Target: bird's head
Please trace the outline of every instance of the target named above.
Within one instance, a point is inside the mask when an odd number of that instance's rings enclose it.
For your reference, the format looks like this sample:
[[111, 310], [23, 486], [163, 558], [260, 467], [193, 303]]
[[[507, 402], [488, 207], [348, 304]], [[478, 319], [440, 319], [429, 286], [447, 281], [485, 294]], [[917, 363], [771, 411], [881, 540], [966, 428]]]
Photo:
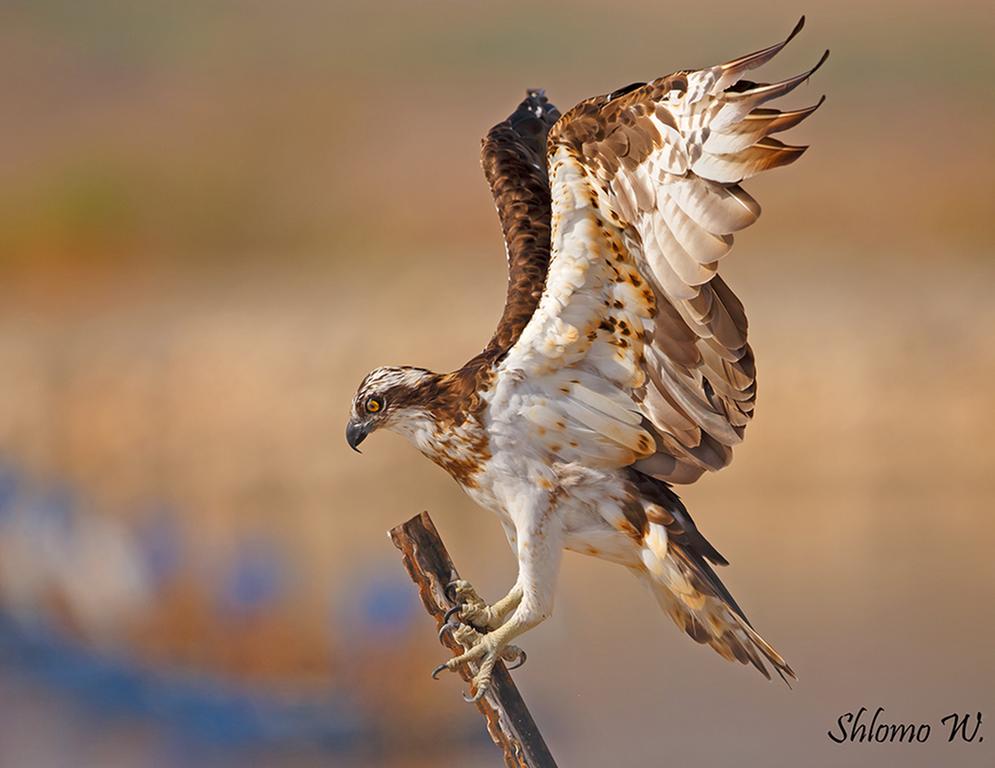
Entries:
[[439, 377], [426, 369], [404, 366], [400, 367], [382, 367], [374, 370], [363, 379], [353, 399], [351, 414], [346, 430], [346, 438], [349, 446], [358, 451], [359, 444], [373, 431], [384, 427], [415, 440], [418, 431], [432, 424], [432, 419], [426, 407], [432, 395], [433, 385]]

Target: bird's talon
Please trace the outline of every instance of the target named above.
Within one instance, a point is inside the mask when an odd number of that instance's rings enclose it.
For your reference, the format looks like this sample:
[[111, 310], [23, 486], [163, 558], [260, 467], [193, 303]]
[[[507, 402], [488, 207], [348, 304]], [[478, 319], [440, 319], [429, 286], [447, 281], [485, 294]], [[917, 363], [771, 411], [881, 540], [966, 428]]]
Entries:
[[453, 623], [446, 621], [440, 628], [438, 632], [438, 638], [441, 643], [443, 637], [447, 632], [451, 632], [455, 630], [460, 625]]
[[468, 583], [461, 579], [457, 579], [450, 582], [445, 586], [444, 591], [445, 595], [451, 602], [456, 603], [458, 602], [459, 591], [460, 587]]
[[486, 692], [486, 687], [482, 686], [478, 686], [476, 692], [472, 696], [468, 696], [465, 691], [463, 694], [463, 698], [466, 703], [475, 703], [482, 699]]
[[521, 667], [526, 663], [527, 659], [527, 655], [525, 651], [520, 649], [518, 657], [513, 664], [505, 666], [508, 671], [512, 671]]
[[459, 614], [461, 607], [458, 603], [446, 611], [444, 615], [444, 623], [448, 624], [453, 616]]
[[431, 675], [433, 680], [438, 680], [438, 676], [441, 672], [446, 670], [450, 668], [448, 662], [439, 665], [432, 671]]
[[452, 637], [461, 645], [468, 650], [475, 646], [479, 640], [481, 634], [467, 624], [458, 623], [452, 632]]
[[487, 626], [479, 626], [471, 621], [463, 621], [464, 625], [468, 627], [477, 633], [481, 635], [486, 634], [489, 630]]

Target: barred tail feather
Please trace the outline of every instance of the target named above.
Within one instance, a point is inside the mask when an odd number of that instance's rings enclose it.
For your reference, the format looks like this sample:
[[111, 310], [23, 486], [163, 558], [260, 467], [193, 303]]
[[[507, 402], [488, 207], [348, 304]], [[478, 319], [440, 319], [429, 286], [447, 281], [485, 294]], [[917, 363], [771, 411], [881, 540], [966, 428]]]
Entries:
[[634, 500], [643, 521], [640, 557], [643, 566], [636, 571], [647, 583], [659, 604], [678, 626], [697, 642], [709, 645], [725, 658], [754, 666], [769, 680], [769, 665], [787, 684], [789, 678], [796, 679], [795, 673], [775, 649], [755, 631], [742, 610], [713, 570], [712, 565], [728, 565], [727, 561], [699, 531], [680, 498], [667, 483], [634, 470], [629, 476]]
[[[666, 534], [660, 536], [661, 525], [651, 524], [643, 547], [643, 576], [660, 606], [684, 632], [697, 642], [709, 645], [725, 659], [753, 665], [765, 678], [770, 679], [769, 664], [790, 688], [789, 678], [796, 679], [795, 673], [776, 650], [756, 632], [707, 563], [672, 542], [666, 543]], [[659, 546], [661, 538], [667, 549], [661, 558]]]

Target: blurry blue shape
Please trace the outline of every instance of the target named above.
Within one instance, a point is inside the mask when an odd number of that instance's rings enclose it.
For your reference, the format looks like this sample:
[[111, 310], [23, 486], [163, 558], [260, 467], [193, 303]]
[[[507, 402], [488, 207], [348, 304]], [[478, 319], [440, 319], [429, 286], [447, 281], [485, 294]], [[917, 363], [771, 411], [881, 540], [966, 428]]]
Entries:
[[75, 492], [67, 484], [53, 483], [31, 499], [29, 511], [45, 523], [51, 525], [60, 533], [71, 536], [74, 530], [78, 505]]
[[46, 685], [71, 694], [90, 707], [105, 713], [126, 714], [142, 707], [144, 700], [144, 687], [138, 673], [126, 663], [125, 659], [98, 654], [68, 640], [44, 622], [23, 623], [9, 621], [0, 613], [0, 658]]
[[182, 557], [182, 544], [180, 530], [175, 513], [169, 507], [162, 505], [153, 510], [151, 514], [137, 525], [135, 535], [138, 550], [150, 584], [157, 590], [174, 578], [180, 569]]
[[20, 479], [19, 474], [15, 468], [6, 462], [0, 461], [0, 521], [10, 516], [14, 502], [19, 492]]
[[356, 736], [365, 726], [342, 694], [330, 694], [324, 697], [279, 697], [213, 678], [195, 678], [186, 674], [157, 679], [149, 713], [158, 720], [170, 724], [183, 739], [196, 743], [224, 747], [260, 746], [270, 744], [316, 743], [331, 748], [341, 748], [354, 742]]
[[[27, 617], [8, 613], [0, 607], [0, 670], [69, 696], [92, 715], [151, 719], [180, 745], [190, 744], [225, 750], [245, 747], [314, 745], [336, 751], [357, 746], [371, 731], [370, 722], [344, 690], [332, 691], [320, 696], [244, 686], [227, 679], [144, 665], [119, 648], [111, 653], [95, 650], [63, 634], [61, 627], [41, 613]], [[72, 548], [80, 506], [69, 484], [57, 483], [38, 491], [25, 492], [24, 476], [12, 465], [0, 461], [0, 520], [16, 511], [16, 519], [28, 526], [29, 534], [53, 545], [57, 557], [65, 545]], [[275, 602], [286, 590], [287, 564], [273, 547], [259, 540], [242, 545], [223, 579], [221, 601], [228, 610], [243, 615]], [[182, 540], [177, 518], [167, 507], [156, 510], [134, 534], [152, 583], [161, 585], [182, 567]]]
[[38, 624], [29, 626], [12, 620], [0, 610], [0, 665], [74, 699], [92, 714], [116, 717], [138, 717], [152, 719], [179, 743], [224, 748], [303, 745], [312, 744], [336, 751], [356, 745], [370, 729], [357, 706], [342, 692], [330, 692], [323, 696], [276, 695], [271, 691], [250, 688], [224, 679], [147, 667], [127, 657], [96, 652]]
[[284, 564], [277, 551], [259, 541], [254, 541], [242, 545], [236, 555], [223, 584], [222, 600], [223, 608], [237, 614], [249, 614], [273, 603], [282, 595], [284, 583]]
[[154, 714], [178, 728], [185, 736], [199, 742], [227, 746], [260, 744], [264, 739], [263, 726], [257, 702], [233, 689], [229, 689], [218, 681], [178, 677], [171, 680], [160, 680], [155, 697]]
[[411, 626], [413, 618], [418, 612], [417, 598], [409, 583], [399, 578], [380, 577], [360, 587], [359, 598], [363, 624], [363, 633], [382, 636], [393, 636], [404, 632]]

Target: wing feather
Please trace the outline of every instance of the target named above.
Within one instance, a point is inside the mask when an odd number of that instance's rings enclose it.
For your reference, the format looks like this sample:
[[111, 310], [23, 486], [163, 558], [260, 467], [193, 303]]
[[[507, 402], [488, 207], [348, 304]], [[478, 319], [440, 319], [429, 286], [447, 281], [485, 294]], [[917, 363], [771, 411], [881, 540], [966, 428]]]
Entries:
[[548, 132], [560, 115], [541, 90], [530, 90], [512, 115], [492, 128], [482, 142], [481, 163], [493, 195], [504, 235], [508, 260], [508, 283], [506, 304], [496, 331], [484, 351], [464, 368], [473, 377], [506, 354], [517, 339], [534, 311], [540, 297], [550, 258], [549, 230], [551, 213], [549, 182], [545, 165], [545, 149]]
[[732, 250], [733, 234], [756, 222], [761, 207], [740, 185], [741, 180], [794, 161], [806, 150], [772, 137], [799, 124], [822, 104], [786, 112], [760, 106], [799, 87], [825, 60], [798, 76], [767, 85], [744, 80], [741, 75], [771, 60], [801, 29], [803, 19], [783, 42], [709, 69], [681, 72], [582, 102], [558, 121], [549, 133], [547, 157], [552, 205], [550, 244], [552, 256], [543, 294], [524, 331], [497, 369], [499, 379], [520, 395], [524, 415], [543, 430], [543, 440], [563, 460], [585, 457], [600, 462], [625, 461], [644, 473], [669, 482], [692, 482], [704, 471], [725, 467], [754, 412], [756, 374], [743, 305], [718, 274], [719, 263]]

